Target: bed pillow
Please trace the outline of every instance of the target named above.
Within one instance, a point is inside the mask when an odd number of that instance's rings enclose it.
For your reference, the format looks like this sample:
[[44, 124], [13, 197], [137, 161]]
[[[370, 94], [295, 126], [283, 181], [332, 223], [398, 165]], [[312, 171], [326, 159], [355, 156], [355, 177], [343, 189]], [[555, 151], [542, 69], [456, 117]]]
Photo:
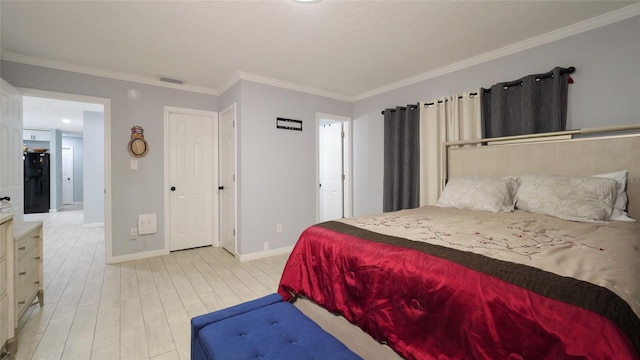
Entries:
[[621, 171], [603, 174], [593, 175], [596, 177], [610, 178], [616, 180], [617, 184], [617, 194], [612, 215], [611, 214], [610, 220], [623, 221], [635, 221], [634, 219], [630, 218], [626, 212], [627, 203], [628, 199], [626, 192], [627, 178], [628, 171], [626, 170]]
[[444, 207], [495, 212], [506, 212], [513, 211], [514, 207], [513, 197], [517, 189], [517, 181], [513, 177], [490, 178], [450, 178], [437, 203], [437, 206]]
[[617, 183], [614, 179], [594, 177], [544, 176], [527, 175], [518, 178], [519, 186], [515, 199], [515, 206], [519, 209], [530, 212], [552, 216], [567, 220], [585, 222], [594, 222], [599, 223], [609, 221], [617, 195]]

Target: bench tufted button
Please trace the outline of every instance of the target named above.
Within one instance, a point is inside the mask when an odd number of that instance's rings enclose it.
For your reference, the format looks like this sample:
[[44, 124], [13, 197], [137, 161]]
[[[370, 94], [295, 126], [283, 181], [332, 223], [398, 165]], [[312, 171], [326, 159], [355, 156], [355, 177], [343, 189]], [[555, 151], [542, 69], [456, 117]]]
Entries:
[[411, 309], [412, 308], [417, 310], [420, 309], [420, 304], [418, 300], [416, 299], [412, 299], [410, 302]]
[[278, 320], [273, 320], [271, 323], [271, 325], [277, 325], [278, 324]]

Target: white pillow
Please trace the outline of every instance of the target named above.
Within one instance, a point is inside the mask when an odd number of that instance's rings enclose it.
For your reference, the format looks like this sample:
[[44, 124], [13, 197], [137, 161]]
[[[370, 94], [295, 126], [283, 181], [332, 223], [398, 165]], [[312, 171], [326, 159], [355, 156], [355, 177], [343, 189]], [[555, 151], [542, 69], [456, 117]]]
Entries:
[[594, 175], [595, 177], [610, 178], [616, 180], [617, 184], [617, 195], [612, 215], [611, 214], [610, 220], [623, 221], [635, 221], [634, 219], [630, 218], [626, 212], [627, 202], [628, 198], [626, 193], [627, 175], [628, 174], [627, 170], [603, 174]]
[[502, 177], [500, 178], [450, 178], [437, 203], [437, 206], [444, 207], [495, 212], [506, 212], [513, 211], [514, 207], [513, 197], [517, 189], [517, 183], [514, 177]]
[[612, 213], [617, 193], [617, 183], [614, 179], [594, 177], [544, 176], [527, 175], [517, 179], [520, 184], [515, 199], [516, 208], [529, 212], [543, 214], [573, 221], [602, 223], [609, 220]]

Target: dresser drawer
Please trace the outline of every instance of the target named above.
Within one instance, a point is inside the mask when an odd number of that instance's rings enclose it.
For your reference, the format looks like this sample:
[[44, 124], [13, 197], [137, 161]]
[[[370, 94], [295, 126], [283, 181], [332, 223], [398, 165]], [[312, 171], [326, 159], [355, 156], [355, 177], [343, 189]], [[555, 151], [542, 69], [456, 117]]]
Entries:
[[38, 248], [33, 248], [19, 260], [16, 267], [16, 285], [17, 289], [20, 289], [27, 279], [38, 273], [38, 267], [39, 253]]
[[20, 318], [26, 306], [30, 305], [38, 290], [38, 277], [36, 273], [33, 273], [32, 275], [24, 279], [23, 285], [16, 287], [17, 292], [15, 302], [16, 300], [16, 317]]
[[3, 258], [0, 262], [0, 296], [1, 296], [6, 292], [7, 288], [7, 262], [6, 258]]
[[18, 260], [38, 244], [38, 242], [40, 239], [40, 235], [39, 228], [32, 229], [33, 230], [16, 240], [15, 245], [15, 253]]

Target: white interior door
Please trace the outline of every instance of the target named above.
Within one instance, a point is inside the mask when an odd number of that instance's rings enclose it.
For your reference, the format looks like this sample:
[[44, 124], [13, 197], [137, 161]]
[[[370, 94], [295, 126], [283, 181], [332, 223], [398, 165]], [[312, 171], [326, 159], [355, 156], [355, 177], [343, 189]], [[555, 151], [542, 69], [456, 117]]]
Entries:
[[73, 180], [74, 166], [73, 147], [62, 147], [62, 179], [63, 177], [62, 186], [63, 196], [62, 198], [63, 204], [69, 204], [73, 203], [73, 192], [74, 184]]
[[333, 122], [328, 124], [320, 125], [319, 130], [319, 175], [320, 179], [319, 190], [319, 221], [326, 221], [338, 219], [344, 217], [343, 194], [343, 130], [341, 122]]
[[237, 254], [236, 233], [235, 224], [236, 218], [235, 207], [236, 181], [235, 170], [236, 172], [235, 159], [235, 139], [236, 141], [235, 129], [236, 113], [235, 104], [234, 104], [220, 113], [220, 165], [219, 188], [218, 188], [220, 199], [220, 238], [222, 247], [233, 254]]
[[210, 116], [176, 113], [169, 113], [169, 120], [169, 202], [170, 232], [169, 247], [171, 251], [209, 245], [213, 243], [212, 228], [212, 170], [212, 125], [215, 119]]
[[14, 215], [14, 222], [17, 224], [22, 223], [23, 215], [24, 211], [23, 207], [24, 189], [23, 179], [22, 120], [22, 96], [19, 91], [4, 80], [0, 79], [1, 84], [0, 89], [0, 183], [0, 197], [10, 197], [12, 205], [12, 211]]

